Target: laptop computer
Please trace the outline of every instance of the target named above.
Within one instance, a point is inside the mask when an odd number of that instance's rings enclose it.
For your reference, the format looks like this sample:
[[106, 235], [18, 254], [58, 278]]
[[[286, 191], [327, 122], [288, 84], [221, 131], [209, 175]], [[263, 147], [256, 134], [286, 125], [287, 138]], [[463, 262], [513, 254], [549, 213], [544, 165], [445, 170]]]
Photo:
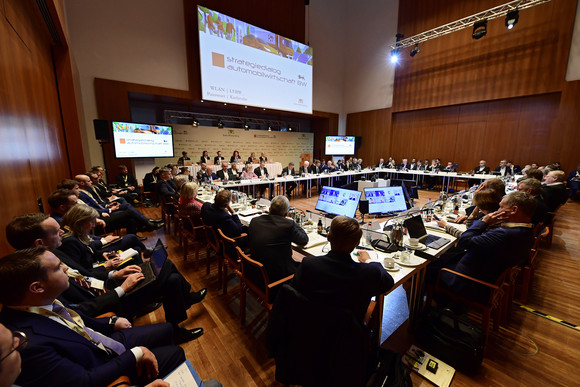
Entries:
[[404, 221], [404, 226], [407, 227], [408, 233], [410, 238], [415, 238], [419, 240], [419, 242], [425, 244], [427, 247], [432, 248], [437, 250], [451, 242], [451, 240], [446, 238], [436, 236], [427, 234], [421, 215], [416, 215], [408, 218]]
[[145, 278], [140, 282], [131, 290], [127, 293], [128, 295], [133, 293], [155, 281], [160, 274], [168, 258], [168, 254], [163, 244], [159, 238], [153, 250], [150, 260], [139, 265]]

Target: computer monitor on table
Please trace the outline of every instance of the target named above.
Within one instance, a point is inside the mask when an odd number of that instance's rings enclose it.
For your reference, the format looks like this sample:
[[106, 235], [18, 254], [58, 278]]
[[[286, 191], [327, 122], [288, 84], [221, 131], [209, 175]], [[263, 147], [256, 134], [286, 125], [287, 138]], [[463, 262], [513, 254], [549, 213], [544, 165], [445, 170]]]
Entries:
[[342, 215], [354, 218], [356, 213], [356, 212], [362, 192], [353, 190], [349, 190], [335, 187], [323, 186], [322, 190], [319, 196], [315, 209], [333, 215]]
[[394, 186], [392, 187], [386, 187], [364, 188], [365, 196], [368, 200], [369, 214], [376, 214], [395, 213], [404, 211], [408, 209], [402, 186]]

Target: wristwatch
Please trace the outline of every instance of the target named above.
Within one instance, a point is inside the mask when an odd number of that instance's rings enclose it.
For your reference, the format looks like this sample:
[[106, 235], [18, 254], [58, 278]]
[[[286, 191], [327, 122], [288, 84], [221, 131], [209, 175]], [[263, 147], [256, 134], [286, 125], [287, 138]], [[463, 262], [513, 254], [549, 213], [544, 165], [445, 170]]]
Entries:
[[109, 323], [111, 325], [115, 325], [115, 324], [119, 317], [117, 316], [112, 316], [111, 318], [110, 316]]

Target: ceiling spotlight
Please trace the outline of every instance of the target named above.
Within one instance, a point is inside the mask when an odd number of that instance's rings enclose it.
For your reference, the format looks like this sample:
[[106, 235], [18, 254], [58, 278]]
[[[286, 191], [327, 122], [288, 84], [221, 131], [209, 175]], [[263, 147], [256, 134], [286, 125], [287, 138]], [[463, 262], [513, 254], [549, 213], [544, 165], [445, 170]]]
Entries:
[[288, 126], [288, 131], [292, 131], [292, 127], [290, 126]]
[[223, 121], [220, 119], [219, 118], [217, 125], [218, 128], [222, 129], [224, 126]]
[[420, 52], [420, 49], [418, 44], [418, 42], [412, 50], [411, 48], [410, 55], [412, 57], [413, 57], [418, 53]]
[[193, 127], [198, 127], [200, 124], [194, 117], [192, 124]]
[[517, 8], [514, 10], [512, 10], [507, 13], [505, 20], [505, 25], [510, 31], [517, 23], [519, 19], [519, 11]]
[[271, 124], [268, 124], [268, 131], [271, 132], [272, 131], [272, 127]]
[[473, 39], [477, 40], [485, 36], [487, 32], [487, 19], [484, 19], [474, 23], [472, 35]]
[[395, 49], [391, 51], [390, 58], [390, 62], [393, 64], [397, 64], [399, 59], [398, 49]]

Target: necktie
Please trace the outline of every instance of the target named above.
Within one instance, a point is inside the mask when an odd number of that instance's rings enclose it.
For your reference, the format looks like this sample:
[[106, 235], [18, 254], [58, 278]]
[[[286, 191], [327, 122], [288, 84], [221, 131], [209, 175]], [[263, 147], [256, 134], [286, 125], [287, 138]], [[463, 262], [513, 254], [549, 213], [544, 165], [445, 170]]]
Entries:
[[98, 296], [104, 294], [108, 291], [105, 289], [99, 289], [91, 287], [89, 280], [84, 276], [78, 272], [77, 271], [73, 271], [71, 269], [67, 270], [67, 275], [72, 279], [78, 284], [87, 289]]
[[[120, 355], [126, 350], [123, 344], [89, 328], [85, 327], [83, 320], [77, 313], [70, 309], [65, 308], [58, 300], [53, 303], [53, 313], [57, 315], [73, 330], [95, 344], [100, 348], [108, 352], [107, 348], [119, 355]], [[40, 309], [50, 313], [44, 309], [40, 308]]]

